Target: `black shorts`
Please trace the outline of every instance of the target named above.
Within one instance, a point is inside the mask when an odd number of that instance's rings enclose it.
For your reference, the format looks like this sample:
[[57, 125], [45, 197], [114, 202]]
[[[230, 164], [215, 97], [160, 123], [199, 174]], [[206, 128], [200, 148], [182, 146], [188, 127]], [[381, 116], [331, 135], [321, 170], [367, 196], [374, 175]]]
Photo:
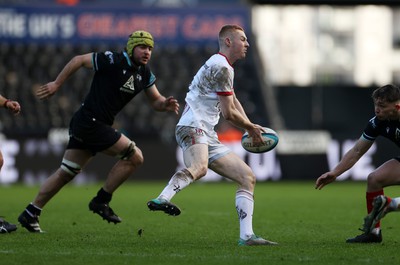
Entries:
[[69, 141], [66, 149], [76, 149], [87, 150], [91, 151], [94, 156], [97, 153], [105, 150], [115, 144], [121, 137], [121, 133], [116, 130], [109, 125], [101, 122], [92, 117], [81, 109], [76, 112], [71, 120], [69, 130]]
[[396, 157], [393, 158], [400, 162], [400, 156], [398, 156]]

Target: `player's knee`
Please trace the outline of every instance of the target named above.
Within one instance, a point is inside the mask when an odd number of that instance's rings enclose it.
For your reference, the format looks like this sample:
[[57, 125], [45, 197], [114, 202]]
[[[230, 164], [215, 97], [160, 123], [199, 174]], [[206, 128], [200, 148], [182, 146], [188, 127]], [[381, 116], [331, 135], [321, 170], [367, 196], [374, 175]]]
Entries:
[[63, 183], [64, 185], [68, 183], [73, 180], [76, 175], [72, 175], [60, 167], [55, 174], [56, 174], [58, 180], [57, 183]]
[[380, 175], [379, 175], [374, 172], [372, 172], [368, 175], [367, 180], [367, 184], [370, 190], [371, 189], [380, 189], [383, 185], [384, 180], [381, 180]]
[[126, 159], [122, 160], [121, 158], [121, 161], [125, 161], [125, 162], [130, 164], [133, 167], [137, 168], [144, 164], [144, 158], [142, 153], [140, 149], [136, 147], [135, 146], [135, 151], [133, 155], [127, 160]]
[[378, 176], [375, 172], [371, 172], [367, 177], [367, 181], [372, 183], [377, 182]]
[[138, 167], [144, 164], [144, 158], [141, 151], [137, 148], [136, 148], [137, 150], [131, 160], [135, 167]]
[[117, 156], [120, 160], [124, 160], [126, 161], [131, 160], [131, 159], [134, 155], [136, 151], [136, 146], [135, 142], [131, 141], [127, 147], [118, 155]]
[[61, 164], [60, 169], [67, 174], [61, 174], [61, 177], [65, 178], [68, 182], [69, 181], [75, 177], [75, 176], [81, 172], [81, 166], [78, 164], [74, 162], [70, 161], [66, 159], [63, 159]]
[[202, 178], [203, 177], [207, 174], [208, 168], [207, 166], [203, 165], [197, 165], [195, 169], [191, 168], [190, 171], [196, 173], [192, 176], [196, 179]]
[[251, 172], [249, 173], [244, 176], [243, 176], [241, 185], [249, 188], [249, 189], [254, 187], [256, 182], [256, 178], [254, 174]]

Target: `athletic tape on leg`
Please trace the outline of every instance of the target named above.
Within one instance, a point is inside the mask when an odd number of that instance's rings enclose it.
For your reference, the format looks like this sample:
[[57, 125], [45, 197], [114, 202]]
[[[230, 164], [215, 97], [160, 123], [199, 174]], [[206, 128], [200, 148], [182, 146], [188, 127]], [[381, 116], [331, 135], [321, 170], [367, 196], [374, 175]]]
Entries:
[[61, 169], [73, 176], [75, 176], [81, 172], [81, 167], [77, 163], [70, 161], [66, 159], [63, 159], [61, 165]]
[[128, 146], [124, 151], [123, 153], [117, 156], [120, 160], [128, 160], [134, 155], [135, 151], [135, 146], [136, 146], [135, 142], [131, 141]]

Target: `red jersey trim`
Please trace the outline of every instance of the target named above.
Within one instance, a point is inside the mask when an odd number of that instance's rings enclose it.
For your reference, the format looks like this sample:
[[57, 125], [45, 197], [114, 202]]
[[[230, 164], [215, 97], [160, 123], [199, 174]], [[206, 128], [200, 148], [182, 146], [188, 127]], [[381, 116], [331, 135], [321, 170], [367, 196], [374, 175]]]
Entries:
[[227, 92], [217, 92], [217, 95], [222, 96], [228, 96], [233, 95], [233, 92], [231, 91]]

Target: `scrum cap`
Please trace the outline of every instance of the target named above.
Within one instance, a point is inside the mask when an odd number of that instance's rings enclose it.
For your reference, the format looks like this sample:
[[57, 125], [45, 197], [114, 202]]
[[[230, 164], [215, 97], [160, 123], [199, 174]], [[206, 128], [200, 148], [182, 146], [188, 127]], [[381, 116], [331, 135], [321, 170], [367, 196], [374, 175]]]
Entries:
[[127, 52], [130, 57], [132, 56], [133, 49], [137, 46], [140, 45], [144, 45], [148, 46], [152, 48], [154, 47], [154, 41], [152, 35], [148, 32], [140, 30], [132, 33], [129, 37], [126, 47]]

